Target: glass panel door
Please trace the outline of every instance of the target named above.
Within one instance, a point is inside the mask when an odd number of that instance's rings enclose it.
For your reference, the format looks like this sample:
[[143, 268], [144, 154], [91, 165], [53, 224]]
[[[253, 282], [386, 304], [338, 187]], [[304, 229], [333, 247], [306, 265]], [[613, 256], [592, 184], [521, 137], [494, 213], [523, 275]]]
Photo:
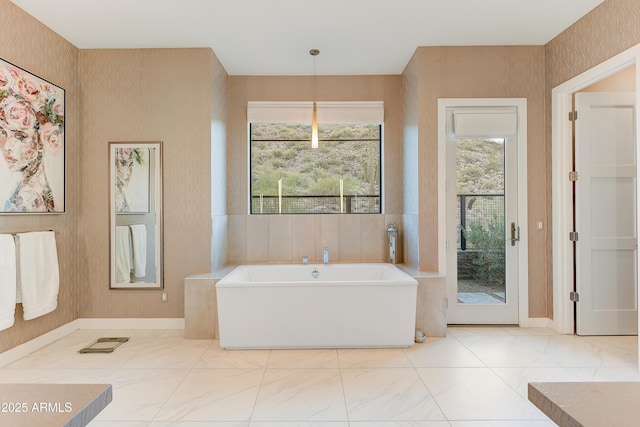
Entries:
[[488, 107], [481, 104], [487, 100], [478, 99], [474, 106], [446, 107], [447, 142], [446, 154], [447, 160], [447, 320], [448, 324], [518, 324], [519, 303], [518, 290], [519, 236], [518, 211], [518, 107]]
[[459, 232], [457, 242], [457, 302], [465, 304], [485, 303], [494, 304], [505, 303], [506, 294], [505, 283], [505, 144], [505, 138], [462, 138], [454, 141], [456, 154], [457, 223]]

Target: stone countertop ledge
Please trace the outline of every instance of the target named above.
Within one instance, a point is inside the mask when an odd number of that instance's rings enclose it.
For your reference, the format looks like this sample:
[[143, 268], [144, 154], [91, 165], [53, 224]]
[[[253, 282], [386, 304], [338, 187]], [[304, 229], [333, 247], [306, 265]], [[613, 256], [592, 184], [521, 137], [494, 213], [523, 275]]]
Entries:
[[0, 384], [0, 425], [15, 427], [78, 427], [85, 426], [112, 401], [112, 386], [108, 384]]
[[636, 426], [640, 425], [640, 382], [540, 382], [528, 384], [528, 399], [552, 420], [561, 427], [617, 427]]
[[[235, 268], [240, 265], [252, 265], [256, 264], [263, 265], [276, 265], [280, 264], [289, 265], [303, 264], [300, 262], [284, 262], [280, 263], [276, 262], [247, 262], [245, 263], [231, 264], [225, 265], [214, 271], [207, 273], [192, 274], [186, 277], [188, 279], [218, 280], [223, 278]], [[442, 278], [446, 277], [446, 274], [435, 272], [423, 272], [405, 264], [394, 264], [394, 265], [413, 277]], [[309, 264], [318, 264], [321, 262], [315, 262], [309, 261]], [[341, 264], [341, 262], [334, 262], [333, 264]], [[360, 264], [357, 261], [353, 263]], [[367, 262], [362, 262], [360, 263], [364, 264]]]

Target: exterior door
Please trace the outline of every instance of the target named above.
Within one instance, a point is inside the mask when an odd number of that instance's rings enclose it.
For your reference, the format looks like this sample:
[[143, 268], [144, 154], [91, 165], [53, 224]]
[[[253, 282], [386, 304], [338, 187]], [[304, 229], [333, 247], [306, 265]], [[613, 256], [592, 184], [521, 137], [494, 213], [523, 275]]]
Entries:
[[518, 271], [518, 258], [520, 227], [518, 214], [518, 107], [484, 107], [480, 105], [471, 107], [448, 107], [446, 113], [447, 145], [447, 324], [519, 324]]
[[637, 314], [637, 223], [636, 182], [637, 170], [636, 157], [634, 93], [587, 93], [575, 93], [575, 107], [578, 114], [575, 124], [575, 156], [578, 175], [575, 187], [575, 229], [578, 233], [576, 245], [576, 290], [578, 294], [576, 305], [576, 330], [579, 335], [636, 335], [638, 326]]

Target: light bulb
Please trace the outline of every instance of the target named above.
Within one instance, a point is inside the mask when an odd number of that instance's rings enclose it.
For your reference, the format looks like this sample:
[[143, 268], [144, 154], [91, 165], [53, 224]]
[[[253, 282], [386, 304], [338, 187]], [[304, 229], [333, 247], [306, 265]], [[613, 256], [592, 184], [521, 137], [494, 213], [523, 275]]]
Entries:
[[311, 143], [312, 148], [318, 148], [318, 133], [317, 112], [317, 108], [315, 100], [313, 104], [312, 123], [312, 145]]

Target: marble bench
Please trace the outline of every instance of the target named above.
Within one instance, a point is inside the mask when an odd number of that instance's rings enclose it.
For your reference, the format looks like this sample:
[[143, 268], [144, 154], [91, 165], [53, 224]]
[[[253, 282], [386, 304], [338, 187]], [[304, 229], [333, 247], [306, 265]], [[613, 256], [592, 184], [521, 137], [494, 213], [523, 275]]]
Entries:
[[112, 386], [108, 384], [0, 384], [0, 426], [23, 427], [80, 427], [85, 426], [112, 401]]
[[528, 399], [552, 420], [561, 427], [634, 427], [640, 425], [640, 383], [636, 382], [541, 382], [528, 384]]

